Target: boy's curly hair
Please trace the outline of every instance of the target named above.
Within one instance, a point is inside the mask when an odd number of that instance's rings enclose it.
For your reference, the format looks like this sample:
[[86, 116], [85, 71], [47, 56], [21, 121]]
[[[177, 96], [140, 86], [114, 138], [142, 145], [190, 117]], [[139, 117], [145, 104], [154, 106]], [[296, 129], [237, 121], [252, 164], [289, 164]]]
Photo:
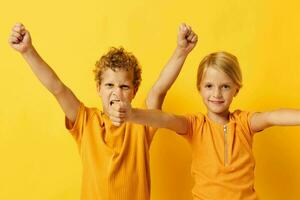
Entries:
[[109, 68], [114, 71], [121, 70], [132, 71], [134, 76], [133, 81], [135, 91], [136, 93], [138, 89], [141, 82], [141, 68], [136, 58], [132, 53], [128, 52], [122, 47], [119, 48], [111, 47], [108, 52], [101, 57], [99, 61], [97, 61], [95, 65], [95, 69], [93, 71], [95, 75], [95, 79], [96, 83], [100, 85], [102, 80], [102, 75], [105, 70]]

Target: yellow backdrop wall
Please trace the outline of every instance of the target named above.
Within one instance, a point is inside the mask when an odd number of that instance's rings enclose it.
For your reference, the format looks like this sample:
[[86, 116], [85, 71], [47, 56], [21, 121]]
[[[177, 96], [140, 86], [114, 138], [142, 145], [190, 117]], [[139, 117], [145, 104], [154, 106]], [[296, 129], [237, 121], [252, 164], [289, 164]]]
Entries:
[[[143, 67], [143, 80], [133, 105], [140, 105], [175, 47], [178, 26], [182, 21], [190, 24], [199, 36], [198, 45], [189, 57], [178, 79], [166, 98], [164, 110], [180, 114], [206, 111], [195, 88], [197, 66], [203, 56], [210, 52], [222, 50], [229, 51], [238, 57], [242, 68], [244, 79], [244, 86], [232, 105], [232, 109], [237, 108], [254, 111], [262, 111], [281, 107], [300, 108], [300, 50], [299, 2], [295, 0], [280, 1], [268, 0], [262, 1], [212, 0], [208, 1], [200, 0], [158, 0], [144, 1], [140, 0], [114, 1], [93, 0], [75, 1], [66, 0], [38, 1], [32, 0], [22, 1], [18, 0], [12, 1], [2, 0], [0, 8], [0, 89], [1, 93], [0, 124], [0, 199], [57, 200], [69, 200], [80, 199], [81, 164], [75, 143], [64, 127], [64, 116], [55, 100], [37, 80], [21, 57], [8, 46], [7, 41], [11, 28], [15, 22], [23, 22], [31, 32], [34, 44], [44, 58], [53, 68], [61, 78], [86, 105], [101, 107], [100, 99], [97, 95], [92, 72], [95, 61], [111, 46], [122, 46], [136, 55]], [[261, 199], [268, 200], [300, 200], [300, 144], [300, 127], [273, 127], [256, 135], [253, 149], [257, 162], [256, 173], [256, 189]], [[191, 151], [186, 141], [170, 131], [160, 130], [155, 137], [151, 149], [152, 200], [191, 200], [192, 181], [190, 174]]]

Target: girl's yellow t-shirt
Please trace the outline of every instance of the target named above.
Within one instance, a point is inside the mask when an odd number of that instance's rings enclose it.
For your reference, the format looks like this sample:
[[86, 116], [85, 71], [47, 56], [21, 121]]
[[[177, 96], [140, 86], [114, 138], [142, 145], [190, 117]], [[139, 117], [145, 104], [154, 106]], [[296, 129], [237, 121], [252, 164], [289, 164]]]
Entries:
[[194, 115], [187, 115], [186, 118], [189, 124], [188, 133], [183, 137], [186, 137], [192, 146], [192, 161], [191, 172], [195, 182], [192, 192], [193, 198], [195, 200], [256, 200], [257, 196], [254, 187], [254, 174], [255, 162], [252, 150], [252, 142], [254, 133], [250, 129], [249, 120], [252, 114], [253, 113], [237, 110], [230, 114], [230, 119], [228, 124], [222, 125], [214, 122], [207, 117], [207, 115], [200, 114]]
[[71, 133], [77, 143], [82, 162], [82, 183], [81, 200], [150, 200], [150, 180], [149, 157], [149, 148], [156, 129], [141, 125], [129, 123], [124, 123], [118, 127], [112, 125], [110, 120], [105, 114], [94, 108], [90, 108], [86, 107], [81, 103], [74, 125], [66, 117], [66, 127]]

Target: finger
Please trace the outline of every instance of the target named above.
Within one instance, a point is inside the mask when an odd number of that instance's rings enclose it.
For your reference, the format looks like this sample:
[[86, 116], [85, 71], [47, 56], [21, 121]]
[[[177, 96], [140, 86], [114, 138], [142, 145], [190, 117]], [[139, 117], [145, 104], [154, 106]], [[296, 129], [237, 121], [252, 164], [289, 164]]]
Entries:
[[119, 112], [124, 113], [126, 110], [123, 104], [123, 103], [120, 102], [122, 101], [113, 101], [111, 105], [110, 106], [112, 110], [112, 111], [117, 112]]
[[11, 36], [9, 39], [9, 43], [12, 44], [18, 44], [20, 42], [18, 38], [17, 37]]
[[118, 111], [120, 110], [120, 108], [114, 109], [112, 106], [110, 110], [109, 108], [109, 115], [115, 117], [124, 118], [126, 115], [126, 113], [122, 111]]
[[187, 37], [187, 40], [190, 41], [191, 41], [195, 34], [193, 33], [195, 32], [191, 32]]
[[12, 31], [14, 32], [18, 32], [19, 33], [23, 36], [27, 33], [29, 32], [25, 29], [25, 26], [21, 25], [19, 26], [15, 26]]
[[20, 32], [22, 28], [22, 25], [18, 23], [19, 24], [17, 24], [13, 27], [12, 31]]
[[121, 123], [124, 122], [124, 119], [118, 117], [110, 116], [111, 121], [117, 122]]
[[121, 126], [121, 123], [116, 122], [112, 122], [113, 125], [118, 127]]
[[186, 26], [183, 22], [179, 27], [178, 35], [178, 39], [180, 40], [184, 40], [188, 31]]
[[121, 92], [119, 95], [120, 102], [124, 102], [121, 104], [123, 107], [125, 102], [127, 104], [130, 103], [130, 99], [126, 98], [126, 96]]
[[121, 118], [125, 118], [126, 114], [126, 113], [118, 111], [115, 111], [112, 115], [115, 117]]
[[29, 34], [29, 32], [24, 28], [26, 27], [22, 27], [20, 32], [23, 37], [25, 34]]
[[24, 39], [23, 38], [20, 32], [12, 32], [12, 34], [11, 35], [19, 39], [20, 40]]
[[188, 25], [186, 25], [187, 29], [187, 34], [185, 35], [190, 35], [192, 31], [192, 28]]
[[198, 40], [198, 36], [195, 34], [191, 40], [192, 43], [196, 43]]
[[185, 23], [181, 23], [179, 27], [179, 32], [184, 32], [188, 29], [187, 28]]
[[110, 117], [110, 120], [114, 123], [120, 123], [118, 124], [124, 123], [124, 120], [120, 118]]

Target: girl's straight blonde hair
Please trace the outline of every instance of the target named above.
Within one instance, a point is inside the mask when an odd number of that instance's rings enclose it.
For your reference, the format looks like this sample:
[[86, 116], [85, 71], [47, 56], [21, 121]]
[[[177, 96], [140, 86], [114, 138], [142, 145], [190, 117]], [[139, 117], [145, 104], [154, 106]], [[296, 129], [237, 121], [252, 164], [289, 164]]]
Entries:
[[242, 75], [240, 67], [237, 58], [233, 55], [229, 53], [225, 52], [216, 52], [210, 54], [203, 58], [199, 65], [197, 75], [197, 88], [199, 92], [201, 87], [200, 88], [202, 78], [205, 71], [208, 67], [213, 67], [227, 74], [233, 81], [233, 82], [241, 88], [242, 86]]

